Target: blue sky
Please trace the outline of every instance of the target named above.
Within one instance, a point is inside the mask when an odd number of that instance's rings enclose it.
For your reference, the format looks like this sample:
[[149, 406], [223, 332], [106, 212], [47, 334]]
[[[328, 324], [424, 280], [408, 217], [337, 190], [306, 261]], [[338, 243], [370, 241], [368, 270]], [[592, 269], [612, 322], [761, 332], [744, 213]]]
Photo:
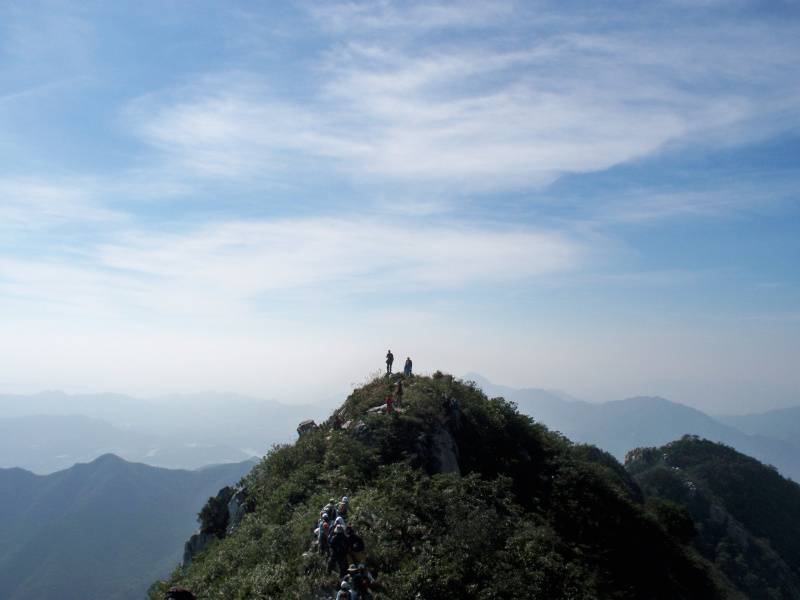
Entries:
[[653, 3], [507, 2], [418, 3], [414, 2], [4, 2], [0, 12], [0, 390], [25, 392], [48, 388], [147, 394], [216, 388], [294, 401], [336, 397], [380, 366], [386, 347], [413, 357], [421, 370], [477, 371], [508, 385], [556, 388], [594, 401], [653, 393], [715, 412], [739, 412], [800, 403], [800, 305], [800, 8], [795, 2], [673, 1]]

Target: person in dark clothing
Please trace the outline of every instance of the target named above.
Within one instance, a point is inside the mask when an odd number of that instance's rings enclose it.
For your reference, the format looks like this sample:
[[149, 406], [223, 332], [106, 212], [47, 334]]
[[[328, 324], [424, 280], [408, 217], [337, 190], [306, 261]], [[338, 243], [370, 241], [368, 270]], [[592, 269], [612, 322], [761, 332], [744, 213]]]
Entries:
[[412, 374], [412, 362], [409, 356], [407, 358], [404, 365], [404, 376], [409, 378]]
[[346, 531], [348, 542], [348, 554], [350, 562], [355, 563], [361, 563], [365, 561], [365, 544], [363, 538], [356, 533], [352, 526], [347, 526]]
[[398, 380], [395, 389], [394, 397], [395, 401], [394, 403], [396, 405], [394, 406], [399, 408], [403, 399], [404, 389], [402, 380]]
[[330, 556], [327, 567], [329, 573], [334, 567], [338, 567], [340, 577], [343, 577], [347, 571], [347, 555], [349, 546], [344, 527], [340, 526], [336, 526], [329, 539]]
[[371, 600], [373, 597], [370, 591], [374, 580], [368, 572], [364, 564], [357, 565], [351, 564], [345, 577], [344, 581], [348, 582], [355, 600]]
[[392, 372], [392, 368], [394, 357], [390, 349], [387, 351], [386, 360], [386, 372], [389, 376]]

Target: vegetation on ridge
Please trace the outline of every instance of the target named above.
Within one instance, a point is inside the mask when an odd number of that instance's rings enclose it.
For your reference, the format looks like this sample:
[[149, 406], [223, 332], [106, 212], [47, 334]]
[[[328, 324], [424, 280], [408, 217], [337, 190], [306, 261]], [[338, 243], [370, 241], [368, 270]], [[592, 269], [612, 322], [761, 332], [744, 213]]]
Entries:
[[[151, 597], [159, 599], [169, 585], [187, 586], [203, 599], [332, 598], [339, 577], [327, 574], [321, 556], [308, 551], [319, 510], [331, 496], [350, 496], [350, 519], [366, 542], [369, 566], [382, 586], [378, 597], [390, 599], [539, 598], [555, 599], [638, 598], [728, 598], [706, 563], [646, 511], [635, 483], [611, 456], [592, 447], [576, 446], [517, 412], [514, 405], [499, 398], [489, 399], [475, 386], [438, 373], [432, 377], [417, 377], [407, 386], [401, 414], [367, 413], [368, 409], [382, 405], [396, 378], [379, 377], [353, 392], [333, 418], [292, 445], [276, 446], [245, 479], [252, 510], [231, 534], [215, 542], [185, 570], [176, 570], [171, 581], [154, 584]], [[448, 442], [453, 444], [460, 473], [441, 473], [442, 453], [448, 453]], [[334, 423], [350, 421], [347, 428], [335, 429]]]
[[630, 452], [626, 460], [626, 465], [648, 497], [648, 504], [672, 511], [672, 524], [678, 527], [678, 518], [683, 521], [681, 527], [685, 533], [691, 527], [693, 546], [705, 557], [716, 565], [747, 598], [754, 600], [788, 600], [800, 598], [800, 486], [784, 478], [774, 469], [727, 446], [690, 436], [659, 448], [643, 448]]

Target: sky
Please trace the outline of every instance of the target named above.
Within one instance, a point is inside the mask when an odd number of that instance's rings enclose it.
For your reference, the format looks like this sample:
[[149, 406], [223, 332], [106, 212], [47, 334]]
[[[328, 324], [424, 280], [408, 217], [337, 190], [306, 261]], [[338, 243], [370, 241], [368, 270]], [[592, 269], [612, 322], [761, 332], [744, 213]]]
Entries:
[[795, 1], [525, 2], [223, 2], [196, 0], [52, 2], [0, 0], [0, 392], [111, 391], [142, 395], [222, 390], [294, 402], [337, 399], [381, 369], [387, 348], [422, 372], [478, 373], [507, 386], [556, 389], [593, 402], [656, 394], [715, 413], [739, 413], [800, 404], [800, 5]]

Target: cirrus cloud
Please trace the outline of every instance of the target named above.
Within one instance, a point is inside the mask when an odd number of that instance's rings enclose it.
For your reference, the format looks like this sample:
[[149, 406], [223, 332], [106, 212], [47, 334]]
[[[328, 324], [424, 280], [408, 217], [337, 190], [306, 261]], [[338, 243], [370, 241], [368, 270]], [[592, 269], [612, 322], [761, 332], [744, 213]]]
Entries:
[[[773, 133], [799, 120], [800, 79], [791, 58], [800, 50], [794, 26], [729, 18], [721, 14], [713, 32], [687, 15], [672, 13], [674, 28], [667, 32], [658, 24], [668, 15], [652, 8], [633, 15], [605, 9], [593, 19], [580, 12], [561, 11], [557, 17], [548, 3], [525, 9], [484, 10], [471, 2], [433, 8], [415, 4], [402, 11], [390, 3], [344, 3], [311, 10], [324, 34], [314, 67], [300, 71], [302, 94], [288, 94], [265, 73], [245, 67], [208, 74], [169, 90], [148, 95], [131, 104], [127, 115], [140, 138], [192, 175], [235, 178], [264, 175], [293, 177], [301, 165], [323, 177], [342, 175], [383, 185], [442, 185], [456, 192], [471, 190], [495, 191], [548, 184], [564, 174], [597, 171], [651, 155], [668, 146], [702, 143], [729, 144]], [[485, 35], [459, 37], [458, 32], [481, 21]], [[430, 28], [447, 28], [440, 41], [429, 39]], [[510, 15], [526, 19], [526, 28], [509, 26]], [[336, 24], [353, 22], [351, 29]]]

